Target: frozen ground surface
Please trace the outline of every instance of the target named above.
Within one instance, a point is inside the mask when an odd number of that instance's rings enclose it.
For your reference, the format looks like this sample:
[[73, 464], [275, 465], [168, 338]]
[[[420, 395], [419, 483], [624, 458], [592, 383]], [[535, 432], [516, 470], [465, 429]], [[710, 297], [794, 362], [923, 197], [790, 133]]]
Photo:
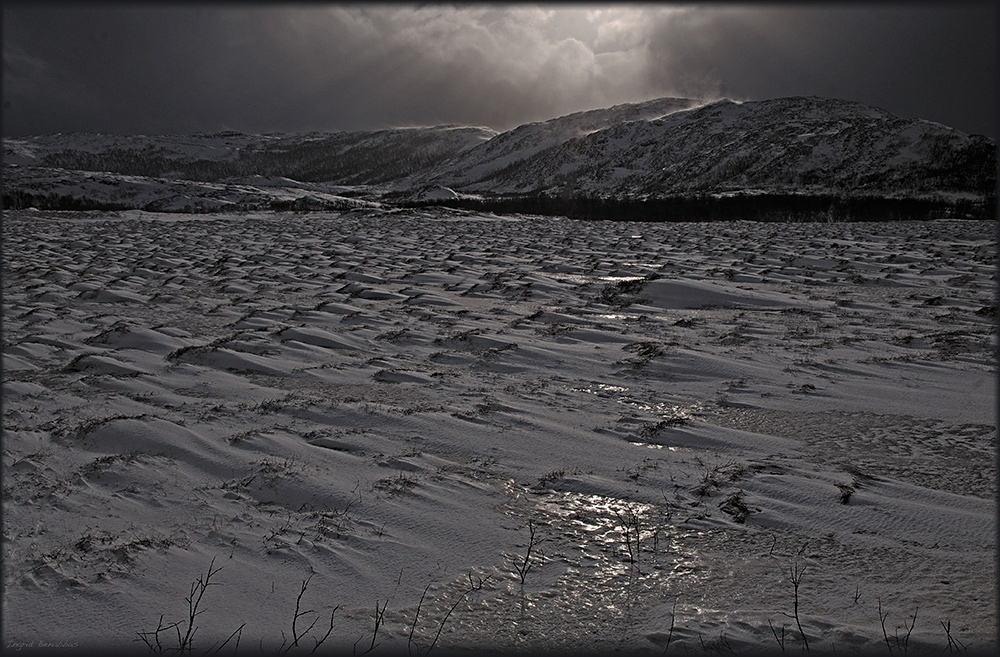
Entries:
[[3, 225], [3, 629], [5, 646], [147, 650], [142, 638], [169, 650], [189, 625], [187, 596], [207, 582], [194, 624], [194, 652], [309, 652], [334, 624], [321, 648], [353, 653], [613, 651], [659, 654], [768, 651], [830, 653], [990, 652], [996, 648], [995, 234], [992, 222], [837, 224], [629, 224], [415, 211], [388, 213], [179, 217], [136, 212], [107, 215], [7, 214]]

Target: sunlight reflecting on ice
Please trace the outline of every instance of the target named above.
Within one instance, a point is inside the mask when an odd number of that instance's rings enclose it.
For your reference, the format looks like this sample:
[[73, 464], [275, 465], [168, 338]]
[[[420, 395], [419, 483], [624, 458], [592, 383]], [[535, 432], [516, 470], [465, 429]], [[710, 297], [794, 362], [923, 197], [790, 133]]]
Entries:
[[[512, 569], [528, 544], [524, 540], [498, 569], [499, 581], [480, 596], [447, 633], [456, 642], [450, 645], [474, 644], [477, 636], [503, 637], [512, 645], [521, 645], [542, 627], [547, 628], [545, 637], [534, 636], [533, 648], [541, 641], [547, 646], [569, 645], [583, 633], [602, 635], [604, 640], [621, 640], [644, 604], [667, 599], [680, 581], [688, 588], [710, 572], [694, 546], [703, 532], [692, 528], [680, 528], [671, 522], [668, 508], [592, 493], [526, 489], [509, 480], [505, 488], [514, 501], [506, 507], [505, 515], [523, 522], [522, 534], [530, 518], [537, 531], [533, 552], [535, 563], [522, 582]], [[622, 637], [607, 637], [608, 632], [622, 632]]]

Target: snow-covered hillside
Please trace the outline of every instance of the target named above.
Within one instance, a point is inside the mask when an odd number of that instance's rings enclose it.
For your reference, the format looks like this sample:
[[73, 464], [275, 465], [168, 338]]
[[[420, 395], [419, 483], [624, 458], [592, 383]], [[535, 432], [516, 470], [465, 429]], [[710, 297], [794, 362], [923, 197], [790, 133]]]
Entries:
[[[352, 198], [387, 203], [446, 203], [472, 199], [494, 203], [504, 199], [561, 199], [562, 205], [539, 205], [517, 209], [535, 212], [566, 212], [566, 201], [629, 203], [678, 199], [726, 199], [764, 196], [827, 199], [904, 199], [964, 206], [951, 216], [992, 216], [996, 183], [996, 142], [924, 120], [899, 118], [882, 109], [838, 99], [795, 97], [761, 101], [700, 103], [692, 99], [669, 98], [580, 112], [498, 133], [487, 128], [455, 126], [392, 129], [368, 132], [248, 135], [233, 132], [159, 137], [80, 134], [45, 135], [4, 141], [5, 207], [35, 207], [51, 209], [116, 208], [180, 211], [210, 211], [223, 208], [284, 208], [303, 196], [301, 182], [324, 184], [299, 209], [344, 207], [321, 195], [347, 191]], [[135, 191], [133, 176], [143, 176], [141, 193]], [[197, 182], [177, 188], [180, 180]], [[272, 181], [261, 189], [261, 178]]]
[[79, 133], [46, 135], [4, 140], [4, 163], [158, 177], [211, 181], [252, 175], [281, 176], [303, 181], [341, 181], [347, 184], [363, 184], [394, 179], [437, 164], [494, 136], [496, 132], [486, 128], [455, 126], [441, 126], [432, 128], [407, 128], [362, 132], [248, 135], [236, 132], [226, 132], [180, 136], [134, 136]]
[[117, 210], [134, 209], [162, 212], [199, 212], [273, 210], [330, 210], [363, 207], [377, 207], [379, 203], [348, 197], [356, 192], [353, 188], [322, 183], [303, 183], [291, 179], [257, 176], [222, 182], [209, 182], [120, 174], [98, 171], [84, 171], [17, 165], [7, 165], [4, 170], [4, 198], [6, 207], [44, 207], [68, 210], [81, 209]]
[[[626, 122], [647, 121], [698, 105], [698, 100], [668, 97], [641, 103], [617, 105], [611, 108], [579, 112], [542, 122], [525, 124], [503, 133], [462, 153], [438, 170], [427, 172], [415, 179], [443, 180], [449, 186], [458, 187], [482, 180], [487, 181], [501, 177], [505, 171], [519, 170], [521, 163], [541, 153], [545, 153], [570, 141]], [[492, 191], [487, 184], [479, 188]]]
[[[900, 119], [883, 110], [852, 102], [815, 98], [788, 98], [739, 104], [726, 99], [656, 118], [618, 122], [603, 129], [572, 136], [522, 159], [516, 167], [489, 167], [516, 158], [517, 154], [492, 150], [504, 134], [457, 157], [434, 181], [443, 186], [474, 193], [552, 193], [621, 198], [637, 198], [698, 194], [717, 194], [751, 190], [773, 193], [833, 193], [850, 195], [933, 196], [944, 194], [983, 194], [995, 187], [995, 144], [985, 137], [971, 136], [929, 121]], [[486, 169], [492, 173], [482, 176], [475, 174]]]

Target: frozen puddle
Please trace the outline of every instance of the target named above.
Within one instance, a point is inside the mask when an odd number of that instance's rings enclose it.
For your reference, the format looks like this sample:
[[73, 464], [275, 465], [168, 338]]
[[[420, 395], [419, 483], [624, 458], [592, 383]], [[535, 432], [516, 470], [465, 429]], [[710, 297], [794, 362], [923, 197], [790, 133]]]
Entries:
[[[908, 563], [921, 563], [919, 575], [873, 544], [847, 542], [831, 533], [811, 540], [777, 527], [751, 526], [738, 534], [710, 515], [713, 507], [735, 517], [736, 511], [725, 508], [733, 493], [708, 493], [702, 504], [639, 504], [601, 495], [538, 489], [513, 491], [505, 513], [517, 523], [521, 541], [492, 570], [475, 572], [475, 582], [487, 582], [470, 594], [469, 580], [459, 579], [442, 593], [449, 601], [461, 597], [463, 602], [440, 639], [451, 649], [476, 651], [499, 643], [503, 652], [570, 651], [708, 652], [805, 650], [793, 612], [798, 578], [801, 626], [811, 650], [875, 652], [885, 647], [878, 615], [880, 607], [891, 634], [915, 626], [912, 613], [956, 619], [950, 630], [987, 621], [992, 611], [976, 604], [957, 607], [942, 599], [928, 605], [925, 592], [949, 590], [956, 582], [976, 579], [979, 572], [971, 553], [944, 567], [935, 554], [939, 546], [912, 546]], [[914, 629], [908, 639], [909, 651], [934, 653], [941, 649], [942, 628]], [[916, 580], [914, 590], [901, 594], [891, 582], [907, 577]], [[990, 579], [977, 588], [982, 601], [988, 600]], [[961, 545], [946, 548], [953, 557], [965, 551]], [[560, 477], [546, 485], [574, 484]], [[985, 548], [991, 539], [986, 532], [978, 537]], [[521, 579], [526, 557], [530, 566]]]

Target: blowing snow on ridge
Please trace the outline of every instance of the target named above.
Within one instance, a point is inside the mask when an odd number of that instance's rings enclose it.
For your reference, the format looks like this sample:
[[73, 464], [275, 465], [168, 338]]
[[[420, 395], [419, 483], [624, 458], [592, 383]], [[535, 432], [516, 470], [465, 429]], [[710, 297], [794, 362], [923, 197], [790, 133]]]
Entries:
[[995, 203], [995, 141], [984, 136], [968, 135], [938, 123], [897, 117], [884, 110], [854, 102], [812, 97], [796, 97], [759, 101], [718, 100], [706, 104], [692, 99], [668, 98], [580, 112], [498, 133], [483, 127], [446, 126], [357, 132], [251, 135], [228, 133], [151, 137], [71, 133], [4, 140], [5, 206], [47, 209], [140, 209], [184, 212], [277, 209], [339, 209], [376, 204], [465, 204], [477, 208], [616, 218], [624, 209], [647, 218], [688, 218], [708, 204], [728, 203], [726, 212], [745, 213], [747, 202], [753, 202], [752, 219], [772, 209], [823, 210], [837, 203], [860, 209], [865, 201], [914, 219], [935, 216], [991, 216]]

